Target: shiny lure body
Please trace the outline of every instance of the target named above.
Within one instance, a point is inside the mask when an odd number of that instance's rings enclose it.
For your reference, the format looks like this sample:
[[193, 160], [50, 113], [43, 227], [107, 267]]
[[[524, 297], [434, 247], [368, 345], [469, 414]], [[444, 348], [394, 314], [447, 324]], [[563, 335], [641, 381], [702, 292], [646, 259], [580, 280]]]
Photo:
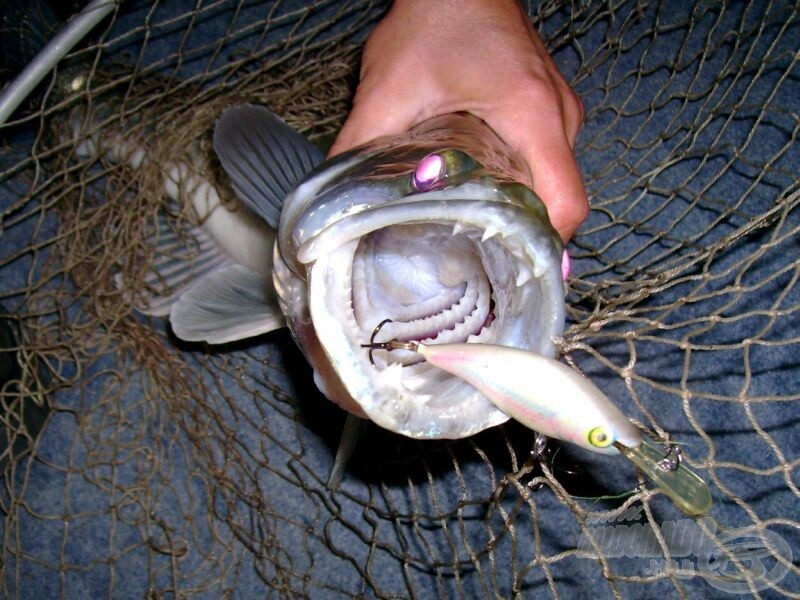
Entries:
[[642, 434], [608, 398], [586, 378], [559, 361], [515, 348], [483, 344], [448, 344], [434, 345], [418, 344], [416, 350], [429, 363], [465, 380], [485, 394], [498, 408], [524, 425], [547, 436], [578, 445], [588, 450], [604, 454], [619, 454], [616, 444], [635, 449], [642, 443]]
[[370, 357], [377, 350], [392, 351], [403, 350], [417, 353], [428, 363], [468, 382], [482, 392], [500, 409], [527, 427], [551, 437], [572, 443], [591, 451], [603, 454], [621, 454], [633, 463], [683, 510], [690, 515], [706, 514], [712, 505], [710, 490], [703, 480], [683, 464], [679, 447], [667, 444], [665, 453], [646, 441], [642, 434], [608, 398], [589, 380], [565, 365], [553, 359], [515, 348], [484, 344], [428, 344], [391, 340], [387, 342], [374, 342], [380, 326], [374, 332], [371, 343], [361, 345], [370, 350]]

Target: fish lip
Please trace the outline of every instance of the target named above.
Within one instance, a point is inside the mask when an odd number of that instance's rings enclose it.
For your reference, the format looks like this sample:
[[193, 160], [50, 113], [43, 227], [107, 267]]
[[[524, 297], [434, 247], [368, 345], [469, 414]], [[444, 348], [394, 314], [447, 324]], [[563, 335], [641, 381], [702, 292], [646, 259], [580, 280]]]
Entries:
[[[342, 280], [336, 280], [337, 273], [347, 272], [347, 285], [352, 275], [352, 260], [361, 237], [382, 228], [404, 224], [455, 224], [475, 230], [491, 230], [496, 243], [504, 247], [517, 243], [531, 265], [543, 267], [532, 282], [543, 287], [542, 295], [550, 304], [541, 327], [546, 333], [533, 350], [551, 356], [555, 353], [553, 338], [562, 333], [564, 321], [563, 290], [561, 275], [561, 243], [546, 217], [542, 220], [540, 213], [504, 196], [502, 186], [498, 186], [493, 195], [478, 197], [474, 194], [466, 199], [442, 201], [437, 194], [422, 195], [363, 210], [340, 219], [327, 227], [301, 246], [298, 257], [306, 265], [309, 281], [309, 309], [322, 347], [354, 400], [373, 421], [390, 430], [415, 438], [462, 438], [506, 421], [508, 417], [479, 392], [467, 384], [469, 396], [464, 398], [472, 417], [472, 422], [453, 426], [448, 414], [408, 418], [408, 413], [420, 410], [411, 391], [398, 391], [399, 384], [388, 381], [393, 377], [403, 377], [396, 369], [383, 376], [371, 365], [361, 344], [368, 340], [374, 323], [366, 331], [353, 318], [348, 322], [332, 308], [346, 302], [351, 289], [342, 290]], [[507, 324], [503, 323], [497, 329], [502, 333]]]

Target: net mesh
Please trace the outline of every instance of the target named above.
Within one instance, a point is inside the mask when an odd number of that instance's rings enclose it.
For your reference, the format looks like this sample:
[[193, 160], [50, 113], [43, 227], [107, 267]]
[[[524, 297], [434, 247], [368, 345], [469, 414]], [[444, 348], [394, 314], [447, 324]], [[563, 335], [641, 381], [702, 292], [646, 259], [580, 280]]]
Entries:
[[[541, 452], [532, 433], [512, 422], [461, 441], [417, 442], [368, 427], [338, 491], [325, 488], [345, 416], [314, 389], [306, 363], [285, 330], [219, 349], [180, 344], [171, 336], [164, 320], [139, 316], [130, 305], [154, 252], [145, 240], [160, 211], [169, 211], [175, 232], [186, 232], [189, 218], [165, 196], [165, 165], [182, 161], [212, 179], [210, 128], [223, 107], [243, 100], [265, 104], [322, 146], [328, 145], [346, 116], [358, 72], [359, 45], [387, 6], [366, 0], [274, 1], [125, 2], [69, 56], [4, 129], [0, 171], [0, 252], [2, 455], [0, 584], [6, 597], [52, 596], [497, 597], [710, 597], [735, 593], [800, 597], [800, 573], [786, 548], [800, 548], [798, 514], [800, 305], [798, 120], [800, 19], [797, 3], [629, 2], [534, 3], [526, 7], [559, 65], [583, 100], [587, 115], [576, 151], [593, 207], [570, 247], [574, 270], [568, 285], [568, 327], [561, 347], [563, 359], [583, 371], [634, 419], [681, 444], [687, 463], [710, 484], [715, 503], [709, 516], [695, 525], [637, 476], [632, 464], [553, 444]], [[747, 526], [759, 554], [720, 550], [719, 540]], [[667, 531], [686, 525], [696, 546], [676, 544]], [[653, 535], [650, 546], [630, 546], [633, 528]], [[118, 290], [114, 276], [121, 271], [131, 287]], [[35, 35], [16, 23], [6, 26], [24, 37]]]

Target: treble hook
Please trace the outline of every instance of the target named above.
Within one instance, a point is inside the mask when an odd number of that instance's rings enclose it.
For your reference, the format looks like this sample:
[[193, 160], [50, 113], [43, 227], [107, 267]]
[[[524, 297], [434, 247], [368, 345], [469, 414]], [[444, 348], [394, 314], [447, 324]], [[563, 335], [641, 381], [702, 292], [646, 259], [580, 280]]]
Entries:
[[368, 344], [361, 344], [361, 348], [369, 348], [369, 360], [372, 365], [376, 366], [373, 355], [374, 350], [379, 349], [389, 351], [401, 349], [416, 351], [418, 347], [418, 343], [413, 341], [403, 342], [395, 339], [384, 342], [375, 342], [375, 338], [384, 325], [394, 321], [388, 318], [380, 322], [375, 328], [372, 333]]
[[665, 471], [675, 471], [679, 468], [683, 461], [682, 451], [680, 447], [673, 444], [666, 444], [666, 453], [663, 459], [658, 463], [658, 467]]
[[663, 437], [655, 431], [650, 429], [644, 430], [651, 439], [663, 445], [665, 451], [662, 458], [656, 462], [656, 466], [661, 470], [665, 472], [673, 472], [678, 470], [681, 466], [683, 462], [683, 456], [680, 446], [670, 442], [668, 438]]

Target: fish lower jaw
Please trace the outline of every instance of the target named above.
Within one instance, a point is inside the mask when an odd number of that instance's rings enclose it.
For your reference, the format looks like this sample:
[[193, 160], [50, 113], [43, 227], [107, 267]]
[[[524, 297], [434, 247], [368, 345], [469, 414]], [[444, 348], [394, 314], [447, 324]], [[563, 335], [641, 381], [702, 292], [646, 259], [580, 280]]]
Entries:
[[553, 251], [553, 262], [541, 264], [527, 243], [516, 236], [480, 228], [449, 223], [391, 225], [344, 244], [316, 261], [311, 269], [311, 310], [317, 334], [339, 375], [357, 403], [372, 420], [390, 430], [415, 438], [461, 438], [506, 421], [507, 417], [471, 385], [422, 361], [415, 352], [374, 350], [371, 356], [360, 346], [371, 341], [413, 340], [431, 343], [478, 342], [520, 347], [552, 356], [554, 352], [552, 338], [560, 333], [563, 325], [563, 289], [560, 276], [560, 255]]
[[409, 368], [394, 363], [372, 376], [373, 386], [367, 414], [375, 423], [391, 431], [416, 439], [456, 439], [466, 437], [507, 421], [509, 417], [497, 409], [476, 389], [463, 382], [442, 379], [440, 391], [433, 393], [426, 393], [415, 388], [429, 388], [432, 383], [429, 374], [411, 374]]

